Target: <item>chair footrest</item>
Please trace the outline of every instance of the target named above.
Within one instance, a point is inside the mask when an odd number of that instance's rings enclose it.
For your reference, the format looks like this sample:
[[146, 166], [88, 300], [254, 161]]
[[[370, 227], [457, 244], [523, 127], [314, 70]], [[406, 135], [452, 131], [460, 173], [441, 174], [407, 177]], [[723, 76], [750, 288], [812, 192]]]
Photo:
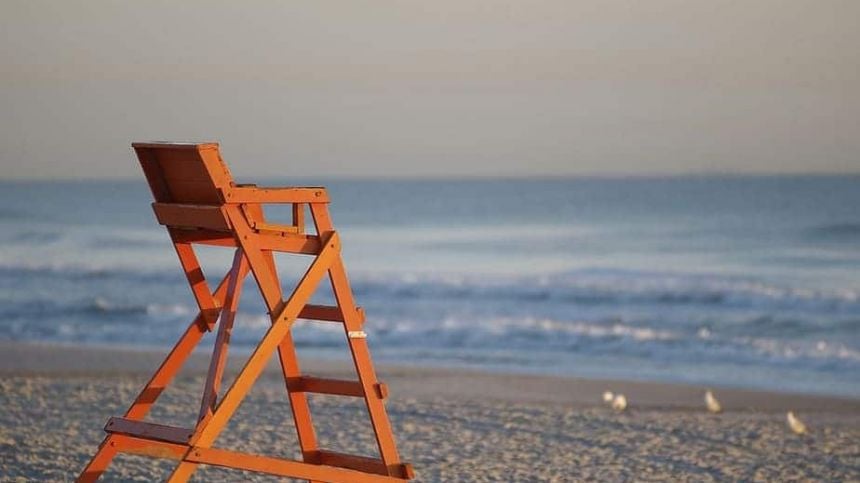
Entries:
[[111, 417], [107, 423], [104, 430], [109, 433], [117, 433], [147, 439], [187, 445], [194, 433], [193, 429], [183, 428], [138, 421], [117, 417]]
[[[312, 456], [313, 461], [307, 462], [258, 455], [216, 448], [204, 448], [114, 433], [109, 442], [120, 452], [155, 458], [163, 458], [271, 474], [315, 481], [324, 481], [336, 483], [348, 483], [401, 482], [414, 477], [414, 472], [409, 464], [390, 465], [394, 476], [390, 476], [381, 460], [317, 450]], [[373, 472], [362, 472], [359, 466], [378, 470]]]
[[[383, 470], [370, 475], [357, 468], [353, 468], [343, 465], [336, 465], [323, 462], [313, 463], [256, 455], [234, 451], [214, 448], [199, 448], [195, 447], [189, 453], [185, 460], [199, 463], [241, 469], [315, 481], [344, 482], [344, 483], [403, 482], [406, 476], [389, 476], [384, 466], [380, 460], [366, 459], [382, 465], [375, 468]], [[411, 465], [396, 465], [404, 467], [408, 466], [411, 472]]]

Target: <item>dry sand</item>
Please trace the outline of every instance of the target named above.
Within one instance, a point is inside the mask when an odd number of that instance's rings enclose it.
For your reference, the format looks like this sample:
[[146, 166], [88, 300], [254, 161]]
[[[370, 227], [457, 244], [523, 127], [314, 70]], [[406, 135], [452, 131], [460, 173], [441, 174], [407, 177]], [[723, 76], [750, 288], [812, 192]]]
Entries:
[[[704, 411], [701, 387], [679, 385], [494, 374], [454, 370], [381, 367], [379, 373], [392, 389], [388, 407], [403, 458], [414, 464], [419, 481], [860, 481], [860, 400], [722, 389], [716, 391], [726, 411], [715, 416]], [[101, 429], [109, 416], [122, 414], [164, 354], [143, 351], [87, 350], [73, 347], [0, 343], [0, 481], [72, 481], [103, 437]], [[271, 369], [260, 380], [216, 445], [222, 447], [297, 458], [296, 444], [283, 384]], [[314, 395], [312, 405], [322, 447], [373, 456], [374, 445], [360, 400]], [[192, 360], [173, 388], [165, 393], [147, 420], [186, 427], [196, 414], [206, 361], [202, 356]], [[104, 479], [111, 481], [152, 481], [164, 478], [173, 462], [120, 455]], [[273, 478], [202, 466], [194, 481], [267, 481]], [[305, 365], [306, 372], [332, 377], [348, 377], [348, 367], [338, 363], [314, 361]], [[631, 404], [627, 412], [618, 415], [600, 401], [604, 389], [625, 392]], [[784, 413], [793, 408], [811, 427], [811, 435], [801, 437], [788, 431]]]

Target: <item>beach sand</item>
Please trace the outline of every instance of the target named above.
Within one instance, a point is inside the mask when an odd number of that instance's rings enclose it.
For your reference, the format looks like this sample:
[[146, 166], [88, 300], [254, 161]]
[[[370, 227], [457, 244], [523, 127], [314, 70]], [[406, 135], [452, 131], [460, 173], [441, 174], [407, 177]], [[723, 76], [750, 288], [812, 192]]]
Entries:
[[[801, 480], [860, 481], [860, 400], [716, 388], [725, 412], [715, 415], [704, 411], [701, 386], [484, 373], [460, 370], [383, 366], [377, 371], [392, 391], [387, 405], [403, 460], [413, 463], [419, 481], [771, 481]], [[76, 347], [0, 342], [0, 481], [72, 481], [104, 437], [102, 429], [108, 417], [121, 415], [163, 357], [160, 351], [85, 349]], [[268, 368], [215, 446], [285, 457], [299, 457], [289, 407], [275, 366]], [[311, 403], [322, 448], [374, 456], [375, 449], [367, 418], [360, 399], [311, 395]], [[150, 413], [147, 420], [188, 427], [196, 414], [207, 361], [204, 354], [194, 358]], [[174, 462], [120, 455], [106, 474], [105, 481], [151, 481], [165, 478]], [[271, 477], [202, 466], [193, 481], [277, 481]], [[350, 377], [347, 364], [311, 360], [303, 365], [306, 372], [329, 377]], [[602, 403], [601, 394], [606, 389], [625, 393], [631, 406], [620, 415]], [[801, 437], [789, 431], [784, 413], [791, 408], [810, 426], [811, 434]]]

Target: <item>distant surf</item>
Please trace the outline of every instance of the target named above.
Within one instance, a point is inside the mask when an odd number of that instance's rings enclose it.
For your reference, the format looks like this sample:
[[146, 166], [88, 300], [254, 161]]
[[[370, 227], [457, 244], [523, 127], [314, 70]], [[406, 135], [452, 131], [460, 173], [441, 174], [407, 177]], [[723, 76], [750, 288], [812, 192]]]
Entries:
[[[330, 186], [333, 213], [344, 239], [344, 254], [357, 300], [367, 310], [369, 339], [377, 359], [401, 363], [493, 369], [539, 373], [649, 379], [860, 396], [860, 217], [860, 177], [776, 178], [475, 181], [316, 181]], [[197, 311], [164, 231], [153, 221], [143, 183], [32, 183], [3, 183], [0, 200], [8, 208], [0, 216], [0, 339], [168, 347]], [[299, 321], [294, 332], [301, 353], [333, 358], [345, 344], [339, 326]], [[265, 311], [249, 284], [238, 316], [232, 342], [239, 350], [252, 347], [269, 325]], [[202, 250], [203, 270], [214, 282], [229, 265], [229, 250]], [[299, 276], [308, 259], [286, 258], [277, 260], [287, 280]], [[323, 293], [315, 301], [332, 303]]]

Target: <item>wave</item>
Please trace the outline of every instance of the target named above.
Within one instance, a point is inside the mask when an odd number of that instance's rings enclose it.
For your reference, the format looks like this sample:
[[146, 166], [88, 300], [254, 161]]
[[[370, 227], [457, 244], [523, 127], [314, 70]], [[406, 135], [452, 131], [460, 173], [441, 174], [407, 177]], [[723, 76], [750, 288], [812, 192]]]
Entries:
[[860, 240], [860, 223], [846, 222], [848, 223], [840, 223], [824, 224], [805, 230], [805, 234], [809, 237], [814, 239], [840, 241], [853, 241]]
[[703, 275], [629, 271], [585, 270], [562, 274], [538, 276], [487, 277], [406, 275], [395, 278], [371, 277], [357, 278], [354, 286], [360, 296], [376, 297], [380, 296], [395, 299], [445, 299], [482, 301], [501, 300], [543, 304], [551, 302], [575, 305], [618, 305], [699, 306], [774, 309], [809, 310], [831, 312], [860, 312], [860, 291], [850, 288], [839, 290], [818, 290], [776, 285], [762, 281], [713, 275]]
[[20, 245], [44, 245], [56, 242], [62, 239], [63, 235], [61, 233], [53, 231], [37, 231], [27, 231], [16, 233], [7, 237], [3, 240], [5, 244]]
[[125, 280], [142, 283], [161, 283], [181, 281], [183, 278], [181, 272], [176, 269], [168, 270], [163, 270], [144, 268], [137, 269], [117, 268], [110, 268], [98, 265], [51, 263], [19, 264], [13, 263], [11, 264], [0, 265], [0, 278], [17, 279], [43, 277], [72, 281], [113, 280]]
[[0, 208], [0, 220], [19, 220], [24, 219], [28, 217], [27, 213], [18, 210], [14, 210], [6, 208]]

